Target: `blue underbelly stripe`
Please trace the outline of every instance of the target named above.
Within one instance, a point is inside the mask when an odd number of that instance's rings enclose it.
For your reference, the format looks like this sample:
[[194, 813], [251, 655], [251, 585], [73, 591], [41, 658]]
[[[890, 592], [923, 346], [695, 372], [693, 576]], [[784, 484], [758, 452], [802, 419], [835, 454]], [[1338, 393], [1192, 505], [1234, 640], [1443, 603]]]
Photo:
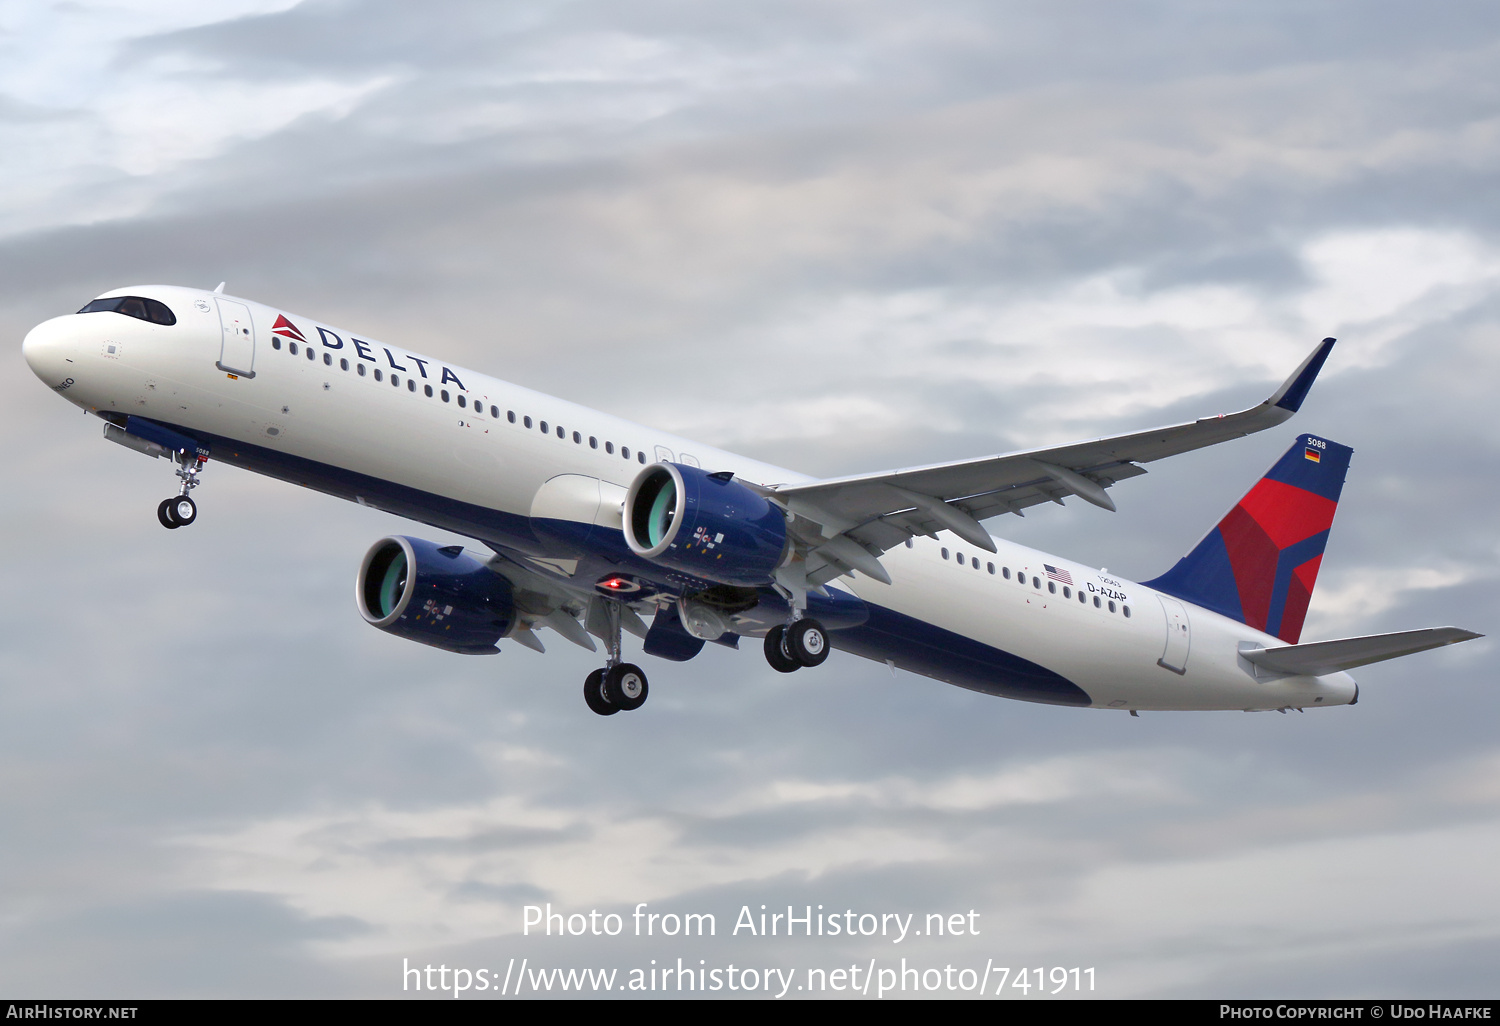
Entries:
[[867, 602], [869, 617], [864, 625], [828, 634], [832, 645], [837, 649], [878, 661], [893, 659], [897, 666], [953, 685], [1001, 697], [1041, 703], [1074, 706], [1090, 706], [1091, 700], [1083, 690], [1062, 676], [1035, 663], [910, 616]]

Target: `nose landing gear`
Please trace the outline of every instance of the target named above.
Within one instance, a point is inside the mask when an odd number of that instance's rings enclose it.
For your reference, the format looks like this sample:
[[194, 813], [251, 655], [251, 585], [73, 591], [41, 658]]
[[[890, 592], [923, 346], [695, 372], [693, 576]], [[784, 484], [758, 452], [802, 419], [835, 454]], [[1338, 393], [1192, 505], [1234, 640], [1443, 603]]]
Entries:
[[607, 621], [605, 643], [607, 651], [607, 667], [590, 672], [584, 683], [584, 696], [586, 704], [596, 714], [608, 716], [620, 711], [632, 711], [641, 707], [646, 701], [649, 691], [646, 675], [638, 666], [621, 661], [621, 618], [618, 603], [608, 600], [604, 607]]
[[207, 460], [206, 456], [180, 451], [173, 453], [177, 476], [182, 482], [178, 495], [164, 500], [158, 505], [157, 514], [160, 524], [169, 529], [174, 529], [194, 523], [197, 515], [196, 504], [189, 494], [199, 483], [197, 478]]

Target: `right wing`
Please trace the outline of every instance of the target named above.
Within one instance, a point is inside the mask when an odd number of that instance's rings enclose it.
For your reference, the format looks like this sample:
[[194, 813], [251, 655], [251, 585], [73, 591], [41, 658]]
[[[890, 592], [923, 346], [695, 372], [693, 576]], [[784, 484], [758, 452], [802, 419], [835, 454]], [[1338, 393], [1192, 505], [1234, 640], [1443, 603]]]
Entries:
[[977, 547], [993, 552], [996, 546], [978, 521], [1048, 501], [1061, 504], [1063, 496], [1075, 495], [1111, 511], [1116, 507], [1106, 491], [1114, 482], [1146, 473], [1138, 464], [1209, 446], [1279, 425], [1296, 413], [1336, 341], [1327, 337], [1266, 401], [1243, 411], [1140, 432], [956, 462], [781, 486], [764, 492], [786, 505], [803, 528], [797, 532], [806, 562], [807, 585], [814, 587], [855, 569], [889, 583], [878, 556], [915, 535], [933, 536], [947, 529]]

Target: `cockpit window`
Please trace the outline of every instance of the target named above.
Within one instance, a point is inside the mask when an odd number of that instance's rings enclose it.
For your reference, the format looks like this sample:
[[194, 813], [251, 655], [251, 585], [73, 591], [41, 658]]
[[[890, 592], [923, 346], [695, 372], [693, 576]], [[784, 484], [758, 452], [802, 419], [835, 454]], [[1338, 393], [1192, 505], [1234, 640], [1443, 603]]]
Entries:
[[175, 325], [176, 317], [166, 305], [154, 299], [130, 296], [96, 299], [77, 312], [82, 313], [107, 311], [119, 313], [153, 323], [164, 325]]

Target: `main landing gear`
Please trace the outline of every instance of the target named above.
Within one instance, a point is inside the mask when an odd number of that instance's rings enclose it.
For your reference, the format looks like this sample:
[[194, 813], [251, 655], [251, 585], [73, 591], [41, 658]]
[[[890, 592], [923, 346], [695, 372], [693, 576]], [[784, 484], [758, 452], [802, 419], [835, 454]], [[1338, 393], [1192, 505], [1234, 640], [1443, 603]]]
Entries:
[[584, 699], [589, 708], [598, 715], [608, 716], [620, 711], [632, 711], [641, 707], [648, 697], [649, 689], [646, 675], [637, 665], [621, 662], [621, 626], [619, 605], [613, 601], [605, 601], [607, 666], [590, 673], [584, 682]]
[[804, 667], [814, 667], [826, 661], [830, 648], [826, 630], [817, 620], [802, 616], [786, 626], [778, 625], [767, 632], [764, 645], [765, 656], [771, 667], [779, 672], [788, 673]]
[[205, 456], [180, 451], [173, 454], [177, 476], [182, 482], [178, 495], [164, 500], [158, 505], [157, 513], [160, 523], [169, 530], [192, 524], [198, 515], [196, 504], [189, 494], [199, 483], [197, 478], [207, 460]]

